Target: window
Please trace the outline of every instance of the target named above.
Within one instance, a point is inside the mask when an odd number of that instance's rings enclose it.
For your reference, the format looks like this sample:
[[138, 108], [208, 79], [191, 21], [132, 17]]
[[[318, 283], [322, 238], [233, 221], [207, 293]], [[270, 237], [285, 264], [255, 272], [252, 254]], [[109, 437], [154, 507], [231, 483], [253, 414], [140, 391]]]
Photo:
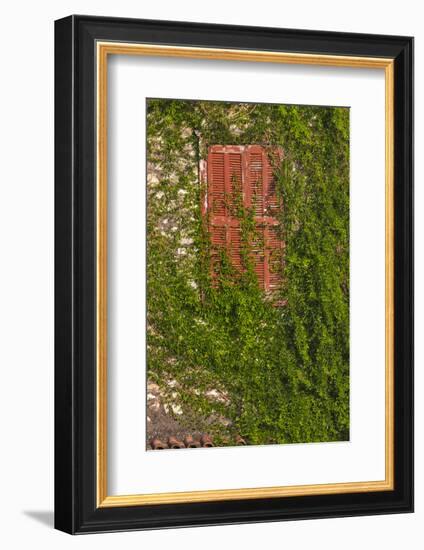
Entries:
[[[202, 206], [203, 215], [207, 218], [212, 248], [212, 276], [216, 279], [216, 264], [219, 260], [221, 251], [225, 250], [236, 273], [241, 273], [244, 269], [240, 215], [240, 209], [245, 212], [250, 212], [254, 222], [255, 230], [248, 243], [248, 250], [260, 286], [267, 295], [271, 295], [281, 287], [284, 243], [280, 240], [278, 214], [282, 206], [281, 200], [277, 197], [274, 171], [269, 159], [269, 154], [264, 147], [257, 145], [236, 146], [230, 145], [214, 145], [209, 147], [207, 161], [201, 164], [201, 174], [203, 181], [207, 182], [205, 195]], [[272, 155], [281, 155], [280, 150], [273, 149]]]

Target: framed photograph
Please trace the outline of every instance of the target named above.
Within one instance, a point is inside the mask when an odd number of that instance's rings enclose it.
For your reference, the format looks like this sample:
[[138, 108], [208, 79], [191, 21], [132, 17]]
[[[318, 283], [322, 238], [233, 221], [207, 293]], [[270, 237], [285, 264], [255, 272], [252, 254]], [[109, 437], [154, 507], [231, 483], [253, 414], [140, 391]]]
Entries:
[[72, 534], [125, 530], [405, 512], [413, 511], [413, 38], [404, 37], [77, 16], [70, 16], [55, 23], [55, 527]]

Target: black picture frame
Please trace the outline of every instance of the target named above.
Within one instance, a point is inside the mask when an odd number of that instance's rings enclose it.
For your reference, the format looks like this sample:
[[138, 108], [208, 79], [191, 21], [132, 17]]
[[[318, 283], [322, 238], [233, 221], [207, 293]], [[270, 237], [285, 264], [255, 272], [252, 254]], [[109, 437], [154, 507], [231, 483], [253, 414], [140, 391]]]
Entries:
[[[140, 529], [241, 523], [409, 512], [413, 511], [413, 39], [408, 37], [173, 22], [72, 15], [55, 22], [55, 528], [73, 534]], [[98, 40], [281, 52], [296, 52], [327, 55], [389, 58], [394, 60], [394, 315], [394, 490], [370, 492], [138, 506], [97, 507], [96, 452], [96, 110], [95, 92], [96, 82], [96, 44]]]

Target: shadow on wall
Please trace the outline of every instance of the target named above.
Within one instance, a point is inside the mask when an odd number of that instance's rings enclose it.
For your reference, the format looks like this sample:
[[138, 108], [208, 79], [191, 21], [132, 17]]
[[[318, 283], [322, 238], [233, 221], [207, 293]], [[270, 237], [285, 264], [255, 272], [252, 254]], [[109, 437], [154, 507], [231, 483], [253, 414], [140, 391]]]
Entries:
[[29, 517], [50, 528], [54, 527], [54, 511], [35, 511], [37, 510], [31, 511], [26, 510], [22, 512], [25, 516]]

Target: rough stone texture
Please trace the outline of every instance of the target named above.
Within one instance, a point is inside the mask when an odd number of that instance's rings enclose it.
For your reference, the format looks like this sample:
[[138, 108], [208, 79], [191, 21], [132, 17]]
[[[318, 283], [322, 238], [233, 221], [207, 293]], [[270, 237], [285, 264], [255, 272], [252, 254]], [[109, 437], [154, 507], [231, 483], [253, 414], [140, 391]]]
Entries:
[[[146, 444], [148, 449], [151, 449], [151, 441], [156, 438], [166, 443], [169, 437], [173, 436], [183, 441], [186, 436], [190, 435], [196, 440], [200, 440], [202, 433], [199, 431], [190, 431], [183, 427], [178, 421], [178, 417], [183, 415], [183, 411], [180, 405], [172, 402], [172, 397], [177, 397], [177, 393], [171, 393], [171, 399], [164, 400], [164, 395], [158, 384], [148, 381], [147, 386]], [[210, 389], [204, 393], [209, 399], [224, 402], [227, 398], [226, 394], [215, 389]], [[232, 424], [226, 417], [215, 415], [211, 420], [220, 422], [224, 427], [228, 427]], [[168, 385], [169, 389], [175, 387], [176, 380], [169, 380]]]
[[150, 448], [150, 443], [153, 438], [157, 438], [166, 443], [169, 437], [173, 436], [182, 441], [186, 435], [191, 435], [195, 438], [200, 439], [201, 432], [188, 433], [178, 422], [175, 417], [182, 413], [180, 406], [172, 403], [163, 403], [163, 397], [158, 385], [148, 381], [147, 388], [147, 427], [146, 431], [147, 435], [147, 447]]

